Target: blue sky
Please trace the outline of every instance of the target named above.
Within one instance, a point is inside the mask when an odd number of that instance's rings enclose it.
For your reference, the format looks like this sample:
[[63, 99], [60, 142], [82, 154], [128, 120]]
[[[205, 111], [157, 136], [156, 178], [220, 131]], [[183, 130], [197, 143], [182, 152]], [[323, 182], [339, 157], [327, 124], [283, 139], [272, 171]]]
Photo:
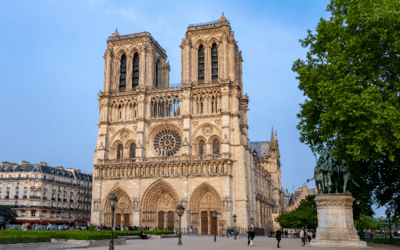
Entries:
[[[320, 18], [329, 18], [330, 14], [325, 11], [329, 0], [206, 1], [107, 1], [103, 0], [35, 1], [0, 1], [0, 108], [0, 161], [18, 162], [25, 160], [34, 163], [45, 161], [51, 166], [73, 167], [91, 173], [97, 134], [98, 110], [97, 94], [103, 87], [104, 65], [103, 55], [106, 49], [106, 39], [118, 28], [120, 35], [148, 31], [165, 48], [171, 65], [170, 84], [180, 83], [181, 53], [179, 46], [189, 24], [218, 20], [223, 12], [230, 23], [243, 56], [243, 73], [244, 91], [250, 98], [248, 118], [249, 122], [249, 136], [251, 141], [270, 140], [271, 127], [278, 131], [282, 166], [282, 186], [290, 191], [299, 187], [313, 175], [315, 160], [309, 148], [299, 142], [299, 131], [295, 128], [299, 121], [296, 117], [305, 98], [297, 87], [296, 75], [291, 69], [293, 62], [299, 58], [304, 58], [308, 49], [302, 48], [298, 40], [306, 37], [308, 28], [314, 31]], [[376, 210], [378, 215], [384, 214], [384, 208]], [[315, 186], [309, 182], [309, 187]]]

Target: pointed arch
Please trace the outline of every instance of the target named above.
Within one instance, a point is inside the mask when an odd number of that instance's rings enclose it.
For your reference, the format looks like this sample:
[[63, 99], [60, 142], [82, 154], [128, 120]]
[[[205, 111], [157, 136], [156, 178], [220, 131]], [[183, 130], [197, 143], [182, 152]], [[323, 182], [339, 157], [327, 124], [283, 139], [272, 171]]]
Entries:
[[[104, 218], [103, 220], [107, 226], [111, 226], [111, 220], [112, 214], [111, 207], [109, 201], [109, 199], [113, 194], [117, 196], [118, 200], [118, 205], [115, 211], [115, 214], [126, 215], [130, 215], [126, 218], [132, 218], [133, 205], [132, 200], [126, 192], [117, 184], [105, 197], [102, 202], [103, 206], [103, 214]], [[129, 221], [125, 221], [124, 223], [125, 225], [129, 225], [132, 223]], [[123, 226], [121, 221], [119, 225], [116, 221], [115, 224], [117, 226]]]
[[166, 193], [170, 195], [173, 199], [176, 204], [176, 206], [178, 205], [180, 200], [179, 199], [178, 193], [176, 191], [170, 184], [165, 181], [161, 179], [159, 179], [149, 186], [143, 195], [141, 206], [142, 212], [149, 211], [156, 211], [156, 206], [155, 208], [156, 203], [163, 194], [164, 193]]
[[222, 200], [218, 192], [213, 186], [206, 182], [202, 182], [192, 193], [189, 201], [190, 205], [190, 212], [195, 213], [199, 212], [199, 206], [201, 202], [204, 195], [208, 193], [209, 193], [214, 197], [213, 201], [216, 202], [212, 205], [211, 209], [217, 210], [218, 214], [222, 212]]

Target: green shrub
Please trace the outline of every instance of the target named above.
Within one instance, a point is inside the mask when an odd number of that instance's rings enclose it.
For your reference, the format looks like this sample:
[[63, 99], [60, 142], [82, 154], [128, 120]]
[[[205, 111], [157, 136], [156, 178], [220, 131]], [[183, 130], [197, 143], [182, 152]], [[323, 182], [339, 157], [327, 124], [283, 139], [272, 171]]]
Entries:
[[0, 238], [0, 244], [9, 244], [28, 243], [47, 242], [51, 242], [51, 238], [50, 237], [45, 235], [43, 236], [13, 236], [9, 235], [5, 236], [1, 235]]

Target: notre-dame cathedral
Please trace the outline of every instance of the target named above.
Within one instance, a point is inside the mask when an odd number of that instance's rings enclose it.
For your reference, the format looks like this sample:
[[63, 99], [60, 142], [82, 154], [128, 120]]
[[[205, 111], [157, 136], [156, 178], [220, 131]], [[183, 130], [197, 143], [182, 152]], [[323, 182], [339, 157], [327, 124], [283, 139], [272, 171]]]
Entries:
[[[165, 49], [147, 32], [119, 36], [117, 29], [107, 40], [107, 49], [104, 55], [105, 62], [104, 75], [104, 91], [98, 94], [100, 114], [99, 118], [97, 144], [94, 156], [94, 172], [91, 222], [96, 225], [111, 226], [111, 210], [108, 198], [114, 193], [118, 198], [118, 205], [115, 212], [115, 225], [120, 227], [131, 226], [143, 226], [173, 229], [179, 226], [179, 218], [174, 211], [180, 203], [186, 208], [182, 220], [182, 227], [191, 228], [201, 234], [213, 234], [220, 231], [220, 220], [226, 220], [224, 227], [253, 227], [273, 231], [279, 226], [274, 219], [285, 210], [285, 201], [281, 183], [280, 156], [276, 132], [271, 134], [271, 141], [249, 142], [247, 116], [249, 97], [243, 93], [242, 68], [242, 53], [239, 49], [233, 32], [227, 20], [223, 14], [219, 20], [203, 24], [189, 25], [182, 43], [181, 82], [180, 86], [169, 86], [169, 66]], [[214, 220], [211, 214], [214, 210], [218, 212], [218, 219]], [[236, 224], [233, 219], [234, 213], [237, 217]]]

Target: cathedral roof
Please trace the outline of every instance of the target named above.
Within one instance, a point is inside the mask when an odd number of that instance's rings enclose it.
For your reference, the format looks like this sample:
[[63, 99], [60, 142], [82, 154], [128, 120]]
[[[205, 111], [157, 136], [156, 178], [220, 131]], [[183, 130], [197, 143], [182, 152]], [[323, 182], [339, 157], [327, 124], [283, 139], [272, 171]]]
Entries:
[[250, 147], [258, 153], [256, 154], [260, 157], [267, 156], [270, 154], [270, 148], [271, 142], [269, 141], [258, 141], [256, 142], [250, 142]]

